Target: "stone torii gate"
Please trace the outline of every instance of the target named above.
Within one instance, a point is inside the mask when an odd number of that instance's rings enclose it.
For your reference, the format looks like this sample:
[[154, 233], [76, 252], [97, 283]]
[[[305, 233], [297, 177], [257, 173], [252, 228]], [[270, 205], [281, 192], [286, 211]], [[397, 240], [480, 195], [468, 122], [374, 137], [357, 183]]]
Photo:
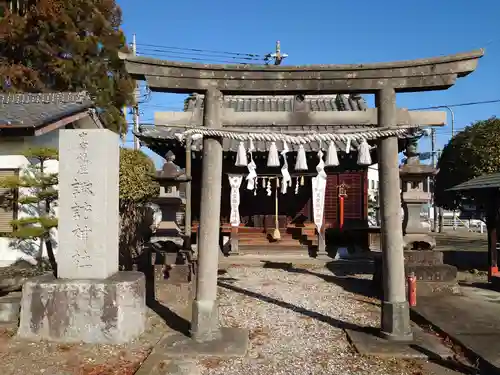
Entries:
[[[220, 129], [226, 117], [222, 107], [224, 95], [289, 95], [359, 93], [375, 94], [377, 110], [359, 114], [332, 113], [310, 114], [299, 120], [308, 123], [336, 123], [367, 121], [372, 123], [376, 113], [376, 126], [397, 129], [400, 113], [396, 107], [396, 93], [443, 90], [453, 86], [457, 78], [466, 76], [475, 70], [479, 59], [484, 53], [483, 49], [466, 53], [434, 58], [388, 63], [341, 65], [281, 66], [208, 65], [167, 61], [121, 54], [127, 69], [133, 78], [146, 81], [152, 91], [189, 94], [198, 93], [205, 95], [203, 125], [210, 129]], [[381, 237], [383, 258], [384, 298], [382, 302], [381, 336], [389, 340], [407, 341], [412, 339], [408, 304], [406, 300], [404, 266], [398, 149], [398, 136], [388, 136], [378, 141], [380, 189]], [[222, 172], [222, 146], [220, 138], [204, 136], [198, 271], [191, 329], [194, 342], [201, 343], [230, 339], [219, 326], [217, 303], [217, 278]], [[280, 123], [289, 121], [286, 115], [278, 114], [273, 120]], [[245, 116], [237, 120], [245, 123], [256, 119]], [[267, 116], [261, 122], [271, 122]]]

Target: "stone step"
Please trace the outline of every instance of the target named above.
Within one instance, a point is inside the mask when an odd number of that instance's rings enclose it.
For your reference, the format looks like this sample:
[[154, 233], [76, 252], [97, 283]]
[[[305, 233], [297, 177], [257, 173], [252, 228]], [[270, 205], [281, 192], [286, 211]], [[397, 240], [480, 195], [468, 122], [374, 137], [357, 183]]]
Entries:
[[406, 264], [419, 265], [438, 265], [443, 264], [443, 254], [441, 251], [427, 250], [410, 250], [404, 252], [405, 262]]
[[281, 238], [280, 240], [276, 241], [270, 241], [266, 238], [262, 239], [249, 239], [245, 238], [247, 239], [239, 239], [239, 244], [266, 244], [270, 245], [277, 244], [282, 244], [287, 243], [285, 244], [308, 243], [306, 244], [312, 243], [316, 243], [319, 241], [315, 240], [310, 240], [302, 239], [304, 240], [300, 241], [297, 239], [293, 239]]
[[268, 246], [270, 245], [265, 246], [241, 245], [239, 247], [239, 254], [258, 254], [279, 253], [286, 253], [292, 251], [298, 251], [307, 254], [308, 248], [309, 247], [297, 244], [295, 245], [282, 245]]
[[408, 275], [413, 272], [415, 275], [418, 281], [431, 281], [448, 282], [452, 282], [456, 280], [457, 274], [457, 268], [453, 266], [444, 264], [438, 265], [413, 265], [409, 264], [405, 266], [405, 274]]

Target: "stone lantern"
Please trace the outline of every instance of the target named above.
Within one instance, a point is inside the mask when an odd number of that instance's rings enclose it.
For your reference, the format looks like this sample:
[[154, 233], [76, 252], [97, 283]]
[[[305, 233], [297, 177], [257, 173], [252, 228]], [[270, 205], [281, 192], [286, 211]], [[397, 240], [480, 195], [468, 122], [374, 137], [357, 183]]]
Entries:
[[435, 175], [436, 169], [429, 165], [421, 164], [417, 150], [417, 139], [410, 141], [405, 152], [407, 159], [404, 165], [400, 169], [400, 175], [402, 186], [402, 203], [404, 212], [403, 225], [404, 241], [406, 250], [432, 250], [437, 245], [434, 237], [430, 232], [430, 226], [426, 226], [422, 221], [420, 215], [423, 209], [424, 205], [429, 203], [431, 199], [431, 193], [424, 190], [424, 185], [428, 178]]
[[[167, 279], [173, 282], [186, 281], [190, 280], [191, 268], [191, 249], [186, 248], [185, 244], [191, 242], [185, 240], [191, 233], [184, 233], [180, 226], [184, 218], [185, 200], [180, 193], [183, 184], [191, 180], [191, 176], [186, 176], [185, 171], [175, 164], [175, 156], [170, 150], [165, 157], [166, 161], [161, 170], [156, 172], [154, 179], [160, 184], [160, 192], [159, 196], [153, 199], [152, 203], [156, 204], [160, 209], [162, 218], [154, 234], [151, 239], [155, 255], [154, 263], [166, 266], [166, 270], [162, 268], [162, 273], [168, 274]], [[159, 278], [159, 272], [155, 272]]]

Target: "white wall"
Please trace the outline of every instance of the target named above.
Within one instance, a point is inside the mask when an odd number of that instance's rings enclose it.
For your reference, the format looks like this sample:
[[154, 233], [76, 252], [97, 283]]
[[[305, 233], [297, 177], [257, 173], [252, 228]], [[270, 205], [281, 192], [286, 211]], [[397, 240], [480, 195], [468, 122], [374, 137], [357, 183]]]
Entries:
[[[55, 130], [40, 136], [37, 136], [6, 140], [0, 137], [0, 169], [12, 168], [24, 170], [31, 161], [21, 154], [30, 147], [34, 148], [45, 147], [58, 148], [59, 136], [59, 131]], [[24, 259], [33, 263], [35, 262], [33, 257], [40, 252], [40, 241], [21, 241], [3, 237], [0, 237], [0, 267], [8, 266], [17, 260]], [[35, 207], [27, 205], [22, 205], [19, 208], [18, 218], [34, 216], [39, 214], [39, 207]], [[75, 124], [75, 128], [95, 128], [96, 124], [90, 118], [86, 117]], [[56, 173], [58, 170], [58, 161], [54, 160], [50, 160], [44, 163], [47, 173]], [[58, 244], [57, 237], [57, 229], [54, 228], [51, 232], [54, 252], [57, 253]], [[57, 202], [53, 203], [53, 214], [57, 217], [58, 213]], [[20, 188], [20, 194], [26, 194], [30, 192]], [[46, 256], [45, 246], [42, 245], [42, 251], [44, 256]]]

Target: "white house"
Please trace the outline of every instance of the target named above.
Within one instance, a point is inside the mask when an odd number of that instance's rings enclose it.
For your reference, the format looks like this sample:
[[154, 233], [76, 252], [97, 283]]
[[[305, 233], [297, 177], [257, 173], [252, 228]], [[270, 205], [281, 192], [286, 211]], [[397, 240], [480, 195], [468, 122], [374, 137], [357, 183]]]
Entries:
[[368, 167], [367, 180], [368, 178], [368, 195], [371, 197], [375, 197], [378, 195], [379, 183], [378, 164], [375, 164]]
[[[26, 173], [25, 167], [33, 162], [27, 159], [23, 154], [26, 149], [44, 147], [58, 148], [58, 141], [59, 129], [84, 129], [103, 128], [96, 114], [93, 102], [86, 92], [67, 93], [21, 94], [14, 94], [0, 93], [0, 177]], [[40, 243], [36, 241], [15, 241], [7, 237], [0, 237], [0, 266], [7, 266], [19, 259], [33, 260], [33, 256], [40, 251]], [[31, 211], [24, 206], [15, 205], [10, 208], [0, 207], [0, 233], [7, 233], [13, 231], [10, 223], [13, 219], [32, 216], [38, 212]], [[52, 160], [46, 163], [48, 173], [57, 172], [59, 162]], [[57, 251], [57, 231], [53, 230], [53, 237], [54, 251]], [[0, 200], [6, 189], [0, 187]], [[23, 191], [17, 192], [22, 195]]]

